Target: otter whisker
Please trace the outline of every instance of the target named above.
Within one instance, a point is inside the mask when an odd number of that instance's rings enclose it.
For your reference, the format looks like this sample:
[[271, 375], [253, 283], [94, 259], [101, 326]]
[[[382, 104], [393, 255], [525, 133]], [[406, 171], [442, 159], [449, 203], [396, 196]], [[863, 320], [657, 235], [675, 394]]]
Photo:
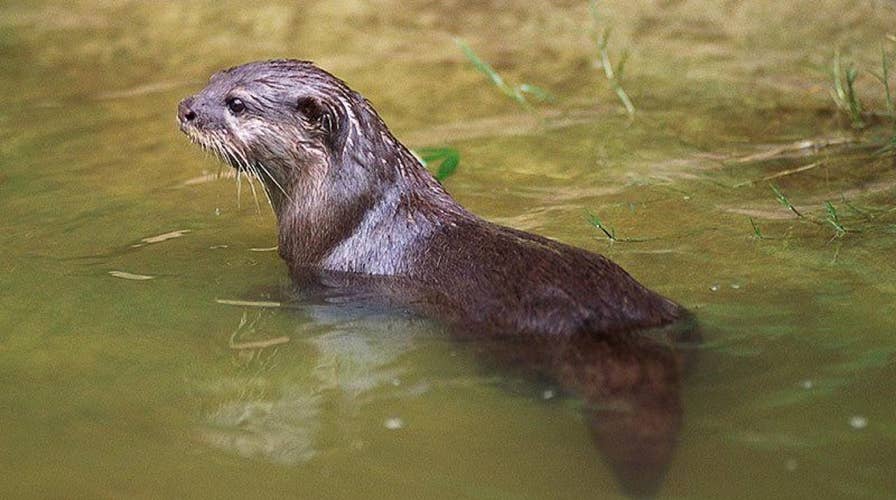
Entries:
[[234, 148], [232, 148], [233, 155], [238, 158], [241, 165], [246, 171], [252, 172], [250, 163], [245, 154], [241, 150]]
[[224, 162], [219, 160], [221, 160], [220, 155], [215, 154], [217, 155], [219, 161], [216, 162], [217, 168], [216, 174], [215, 175], [215, 179], [219, 179], [222, 177], [224, 170], [223, 166]]
[[244, 170], [237, 156], [227, 147], [227, 141], [222, 138], [217, 134], [213, 138], [213, 143], [214, 149], [222, 163], [226, 163], [234, 167], [235, 172], [236, 170], [235, 180], [237, 188], [237, 202], [238, 210], [242, 208], [241, 202], [242, 196], [242, 176]]
[[291, 197], [277, 180], [267, 167], [261, 163], [256, 163], [257, 166], [260, 167], [261, 171], [266, 174], [287, 200], [293, 201], [292, 197]]
[[250, 170], [252, 171], [254, 176], [262, 187], [263, 192], [266, 198], [271, 209], [273, 210], [273, 203], [267, 186], [260, 174], [256, 166], [250, 166]]
[[264, 193], [270, 205], [272, 205], [268, 189], [256, 166], [250, 163], [247, 163], [247, 168], [251, 173], [253, 178], [258, 181], [261, 186]]
[[273, 190], [277, 189], [286, 199], [293, 200], [268, 168], [259, 163], [250, 161], [245, 150], [232, 142], [232, 138], [226, 136], [224, 131], [207, 131], [202, 134], [189, 132], [188, 136], [191, 142], [198, 144], [205, 154], [213, 156], [217, 159], [218, 169], [215, 175], [216, 180], [222, 176], [224, 163], [230, 165], [235, 171], [235, 181], [237, 185], [237, 197], [238, 207], [242, 208], [242, 175], [246, 176], [255, 202], [256, 208], [260, 213], [260, 207], [255, 180], [260, 184], [268, 204], [274, 211]]
[[192, 144], [198, 144], [206, 157], [214, 157], [216, 161], [217, 169], [214, 174], [214, 179], [220, 179], [224, 171], [223, 164], [234, 164], [226, 151], [225, 153], [226, 141], [217, 133], [212, 133], [200, 134], [190, 131], [187, 135]]
[[261, 211], [255, 186], [255, 174], [247, 164], [246, 167], [248, 170], [247, 177], [248, 181], [256, 208], [256, 212], [260, 215]]
[[220, 162], [226, 162], [226, 159], [223, 153], [220, 139], [216, 136], [212, 136], [203, 142], [203, 146], [214, 154]]
[[231, 145], [229, 145], [226, 141], [222, 141], [222, 147], [226, 151], [229, 163], [239, 170], [246, 171], [248, 166], [248, 162], [246, 160], [244, 155], [240, 151], [236, 149]]
[[242, 173], [240, 169], [236, 169], [236, 177], [237, 193], [238, 209], [241, 209], [241, 203], [242, 181]]
[[229, 158], [231, 158], [236, 165], [238, 171], [245, 173], [251, 190], [256, 207], [257, 212], [260, 213], [261, 211], [255, 186], [255, 180], [262, 182], [257, 173], [253, 168], [243, 152], [235, 147], [224, 144], [224, 147], [227, 152]]
[[233, 147], [220, 133], [215, 133], [205, 141], [200, 141], [200, 144], [205, 151], [213, 153], [219, 161], [218, 177], [221, 171], [220, 166], [225, 163], [231, 165], [235, 171], [235, 181], [237, 185], [237, 195], [238, 207], [241, 208], [242, 192], [242, 178], [245, 174], [251, 188], [257, 211], [260, 212], [260, 203], [258, 200], [257, 190], [254, 183], [257, 179], [265, 189], [265, 195], [268, 199], [269, 204], [273, 205], [265, 185], [257, 171], [252, 166], [242, 150]]

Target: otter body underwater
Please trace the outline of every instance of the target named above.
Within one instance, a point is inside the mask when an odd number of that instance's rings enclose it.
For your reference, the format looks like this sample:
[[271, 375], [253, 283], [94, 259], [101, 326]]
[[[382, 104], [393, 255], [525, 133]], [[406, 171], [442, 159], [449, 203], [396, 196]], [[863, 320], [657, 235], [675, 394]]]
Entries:
[[[410, 151], [393, 136], [368, 101], [337, 78], [306, 61], [274, 60], [249, 63], [214, 74], [205, 90], [179, 103], [178, 122], [189, 138], [239, 170], [256, 176], [266, 189], [279, 223], [279, 251], [296, 283], [325, 281], [371, 289], [388, 300], [447, 322], [465, 337], [487, 339], [489, 353], [546, 375], [596, 408], [589, 414], [593, 436], [617, 474], [649, 489], [655, 488], [669, 460], [681, 420], [678, 388], [683, 359], [670, 345], [666, 330], [690, 317], [684, 308], [644, 287], [621, 268], [603, 256], [528, 233], [487, 222], [461, 207]], [[623, 399], [634, 412], [607, 409], [608, 398]], [[632, 486], [625, 489], [638, 493], [645, 488]], [[638, 334], [644, 330], [661, 331], [650, 335]]]

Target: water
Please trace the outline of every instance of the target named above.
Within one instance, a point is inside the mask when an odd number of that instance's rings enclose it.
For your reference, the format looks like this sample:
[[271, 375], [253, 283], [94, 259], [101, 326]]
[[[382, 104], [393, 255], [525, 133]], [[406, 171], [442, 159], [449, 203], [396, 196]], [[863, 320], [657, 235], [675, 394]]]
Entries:
[[[683, 427], [660, 497], [890, 497], [896, 489], [895, 319], [896, 170], [869, 147], [889, 132], [882, 122], [856, 136], [829, 100], [829, 68], [836, 48], [862, 68], [879, 68], [879, 45], [896, 21], [893, 3], [868, 1], [698, 2], [609, 2], [602, 5], [613, 57], [630, 50], [624, 83], [639, 112], [630, 123], [593, 61], [586, 5], [533, 3], [490, 7], [476, 2], [390, 4], [273, 2], [248, 11], [235, 1], [197, 4], [30, 2], [0, 7], [0, 92], [0, 246], [0, 497], [242, 497], [246, 496], [560, 498], [619, 496], [618, 483], [592, 445], [575, 399], [489, 368], [430, 321], [395, 312], [299, 300], [279, 309], [222, 304], [216, 300], [288, 301], [290, 283], [275, 251], [275, 221], [266, 206], [257, 209], [245, 184], [239, 203], [233, 180], [202, 181], [219, 167], [191, 147], [174, 126], [176, 101], [200, 88], [215, 69], [254, 59], [281, 55], [314, 59], [370, 98], [397, 135], [411, 147], [452, 145], [462, 153], [461, 168], [445, 185], [462, 203], [483, 217], [607, 254], [646, 284], [695, 310], [707, 341], [682, 387]], [[451, 36], [461, 36], [512, 83], [528, 82], [547, 88], [560, 99], [540, 109], [540, 123], [496, 91], [463, 58]], [[814, 167], [772, 179], [799, 209], [822, 223], [800, 222], [776, 200], [764, 178], [817, 163]], [[595, 212], [625, 240], [612, 244], [585, 221], [585, 209]], [[869, 107], [883, 109], [881, 88], [865, 73], [859, 88]], [[849, 233], [839, 239], [826, 218], [823, 201], [832, 201]], [[174, 231], [189, 231], [154, 244], [140, 240]], [[805, 140], [830, 147], [797, 148]]]

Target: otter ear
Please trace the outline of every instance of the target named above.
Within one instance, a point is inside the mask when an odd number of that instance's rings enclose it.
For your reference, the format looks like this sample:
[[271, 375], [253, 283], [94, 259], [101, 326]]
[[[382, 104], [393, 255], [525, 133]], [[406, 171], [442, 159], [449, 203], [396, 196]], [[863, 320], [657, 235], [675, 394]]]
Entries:
[[298, 99], [296, 105], [297, 109], [306, 119], [310, 123], [319, 130], [324, 140], [333, 153], [341, 151], [345, 143], [346, 130], [345, 123], [345, 115], [340, 106], [332, 106], [316, 97], [304, 96]]

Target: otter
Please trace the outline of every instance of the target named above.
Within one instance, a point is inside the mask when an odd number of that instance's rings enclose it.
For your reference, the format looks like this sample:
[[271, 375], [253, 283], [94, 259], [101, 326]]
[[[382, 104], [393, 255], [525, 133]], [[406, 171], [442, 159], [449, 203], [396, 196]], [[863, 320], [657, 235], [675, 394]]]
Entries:
[[613, 468], [635, 494], [654, 491], [670, 458], [681, 421], [678, 387], [684, 359], [672, 344], [692, 329], [685, 308], [650, 290], [604, 256], [542, 237], [489, 222], [464, 209], [390, 131], [369, 102], [343, 81], [305, 60], [272, 60], [249, 63], [214, 73], [205, 89], [178, 104], [179, 127], [189, 138], [233, 167], [260, 180], [278, 218], [278, 250], [296, 284], [323, 283], [343, 288], [369, 290], [365, 295], [423, 313], [452, 325], [460, 338], [479, 339], [490, 357], [545, 375], [585, 400], [593, 436]]

